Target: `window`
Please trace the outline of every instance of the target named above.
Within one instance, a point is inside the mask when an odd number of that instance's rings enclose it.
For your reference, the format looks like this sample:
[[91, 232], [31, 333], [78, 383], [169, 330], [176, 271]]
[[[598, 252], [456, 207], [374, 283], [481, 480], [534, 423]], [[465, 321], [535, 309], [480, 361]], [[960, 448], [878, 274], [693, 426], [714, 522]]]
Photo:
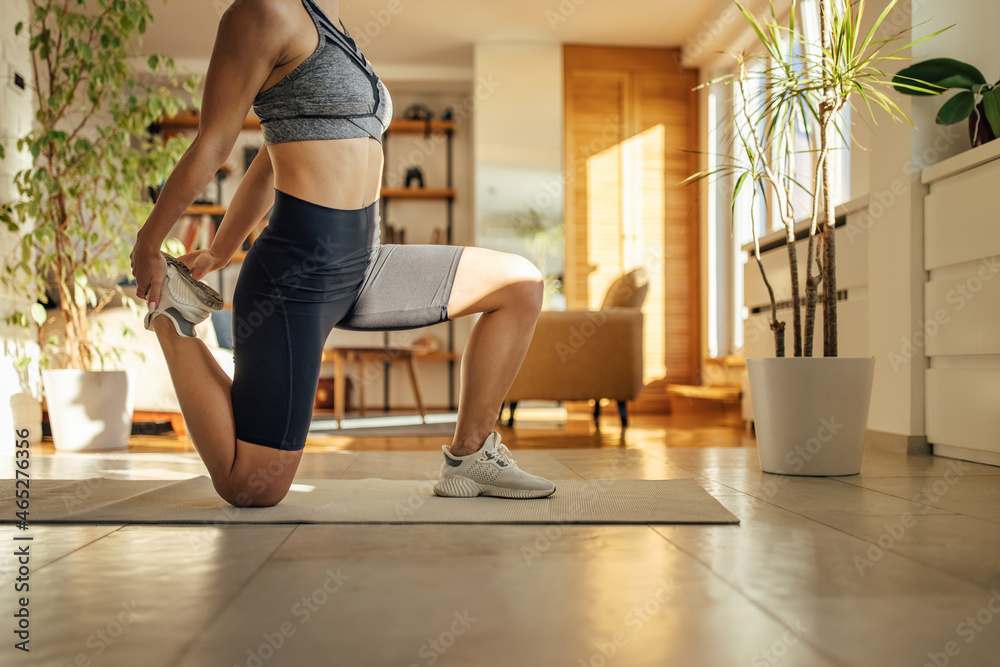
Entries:
[[[752, 242], [754, 227], [759, 236], [784, 229], [779, 211], [772, 204], [773, 194], [769, 192], [753, 192], [748, 185], [741, 189], [731, 214], [729, 205], [734, 185], [732, 178], [720, 178], [710, 182], [708, 196], [708, 345], [711, 356], [737, 351], [743, 344], [743, 321], [748, 314], [744, 306], [743, 279], [744, 265], [747, 259], [743, 246]], [[746, 100], [736, 85], [715, 84], [708, 90], [708, 139], [709, 169], [718, 168], [720, 155], [736, 155], [732, 140], [734, 132], [747, 130], [744, 109], [760, 108], [767, 85], [765, 62], [759, 61], [751, 71], [750, 84], [744, 87]], [[832, 167], [831, 189], [835, 204], [845, 203], [850, 197], [850, 108], [845, 108], [839, 119], [830, 156]], [[801, 118], [788, 131], [794, 159], [794, 172], [799, 183], [811, 188], [814, 178], [817, 140], [817, 128], [813, 119], [808, 126]], [[820, 37], [818, 6], [814, 0], [803, 0], [798, 6], [797, 28], [801, 30], [801, 38], [793, 47], [797, 52], [818, 56]], [[795, 219], [800, 221], [809, 218], [811, 201], [803, 188], [796, 188], [792, 198]]]

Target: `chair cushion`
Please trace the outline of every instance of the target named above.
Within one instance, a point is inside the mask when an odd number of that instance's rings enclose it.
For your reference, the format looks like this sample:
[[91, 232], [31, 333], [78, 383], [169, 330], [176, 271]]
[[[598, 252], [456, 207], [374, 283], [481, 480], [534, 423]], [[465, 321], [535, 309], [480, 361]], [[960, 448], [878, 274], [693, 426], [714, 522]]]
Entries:
[[641, 308], [647, 293], [649, 280], [648, 271], [643, 267], [638, 267], [624, 274], [613, 281], [607, 291], [600, 309], [605, 310], [623, 308]]

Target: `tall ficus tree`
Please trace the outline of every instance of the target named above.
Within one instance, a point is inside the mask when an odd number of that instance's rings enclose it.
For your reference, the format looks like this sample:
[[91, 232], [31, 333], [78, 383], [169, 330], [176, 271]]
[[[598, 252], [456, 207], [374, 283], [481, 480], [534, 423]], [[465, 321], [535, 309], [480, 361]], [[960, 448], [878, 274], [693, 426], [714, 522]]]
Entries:
[[129, 271], [129, 253], [137, 231], [153, 207], [144, 194], [167, 176], [189, 143], [181, 137], [164, 142], [147, 130], [163, 116], [176, 114], [186, 103], [179, 91], [186, 90], [197, 105], [197, 77], [179, 77], [173, 59], [152, 54], [145, 60], [150, 72], [142, 72], [135, 63], [139, 39], [154, 18], [146, 0], [30, 0], [30, 22], [15, 25], [15, 34], [27, 31], [33, 74], [32, 90], [37, 110], [31, 131], [17, 140], [17, 149], [30, 152], [32, 167], [19, 171], [13, 180], [19, 197], [0, 206], [0, 219], [20, 240], [11, 256], [3, 257], [3, 283], [25, 297], [29, 307], [10, 316], [9, 322], [27, 327], [32, 319], [41, 325], [50, 294], [57, 298], [66, 327], [61, 346], [50, 359], [74, 369], [90, 369], [114, 351], [103, 349], [88, 320], [122, 292], [118, 284]]

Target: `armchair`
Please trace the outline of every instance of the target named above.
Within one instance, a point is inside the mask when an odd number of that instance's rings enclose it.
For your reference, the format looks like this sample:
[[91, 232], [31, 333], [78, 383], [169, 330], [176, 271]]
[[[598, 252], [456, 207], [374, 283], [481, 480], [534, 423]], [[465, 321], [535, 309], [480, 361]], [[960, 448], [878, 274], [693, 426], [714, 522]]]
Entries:
[[648, 272], [640, 267], [619, 276], [610, 286], [599, 310], [544, 311], [540, 315], [526, 356], [504, 400], [511, 405], [507, 426], [513, 426], [516, 405], [521, 400], [595, 400], [594, 419], [597, 424], [600, 413], [600, 398], [616, 399], [623, 428], [627, 426], [627, 401], [637, 397], [643, 386], [643, 366], [642, 343], [643, 314], [641, 308], [648, 290]]

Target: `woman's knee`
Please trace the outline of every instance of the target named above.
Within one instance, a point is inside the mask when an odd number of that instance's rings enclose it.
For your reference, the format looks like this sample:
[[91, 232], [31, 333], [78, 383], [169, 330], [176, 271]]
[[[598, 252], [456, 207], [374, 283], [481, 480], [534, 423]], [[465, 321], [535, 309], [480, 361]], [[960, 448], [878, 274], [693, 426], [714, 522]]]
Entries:
[[540, 310], [542, 305], [544, 290], [544, 279], [539, 269], [529, 260], [517, 254], [511, 254], [506, 268], [509, 287], [513, 297], [520, 306]]
[[290, 487], [290, 482], [275, 480], [264, 482], [263, 480], [237, 479], [230, 478], [225, 480], [212, 480], [218, 495], [235, 507], [268, 507], [276, 505], [287, 495]]

